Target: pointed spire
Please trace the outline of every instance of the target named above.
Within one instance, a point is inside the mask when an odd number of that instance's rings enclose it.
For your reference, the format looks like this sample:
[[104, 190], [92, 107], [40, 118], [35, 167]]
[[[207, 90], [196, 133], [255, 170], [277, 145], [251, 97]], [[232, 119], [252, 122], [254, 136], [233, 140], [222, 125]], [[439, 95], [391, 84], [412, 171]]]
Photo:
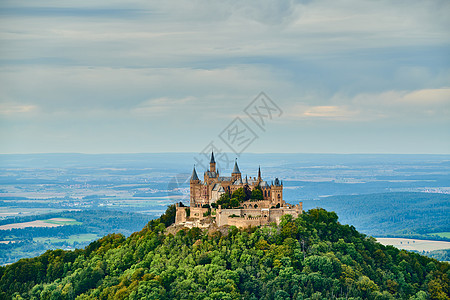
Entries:
[[244, 183], [248, 185], [248, 180], [247, 175], [246, 175]]
[[191, 177], [190, 181], [191, 180], [199, 180], [195, 167], [195, 164], [193, 170]]
[[212, 150], [210, 163], [215, 163], [215, 160], [213, 151]]
[[259, 165], [258, 174], [258, 179], [261, 179], [261, 172], [260, 167]]
[[234, 168], [232, 174], [239, 174], [241, 173], [238, 166], [237, 162], [237, 158], [236, 157]]

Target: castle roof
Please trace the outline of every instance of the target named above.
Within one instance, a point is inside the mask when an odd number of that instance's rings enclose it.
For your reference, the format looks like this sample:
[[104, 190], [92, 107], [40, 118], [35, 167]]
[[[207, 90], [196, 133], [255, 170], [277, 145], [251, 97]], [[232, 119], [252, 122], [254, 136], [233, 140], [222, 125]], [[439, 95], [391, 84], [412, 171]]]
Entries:
[[197, 173], [195, 169], [195, 167], [194, 165], [193, 171], [191, 177], [190, 181], [191, 180], [199, 180], [198, 175], [197, 177]]
[[241, 173], [238, 166], [237, 161], [236, 159], [234, 167], [232, 174], [239, 174]]
[[218, 181], [231, 181], [231, 177], [227, 177], [222, 176], [218, 177]]
[[212, 190], [214, 191], [223, 192], [225, 191], [221, 184], [217, 183], [216, 183], [213, 188]]
[[219, 175], [218, 174], [217, 172], [206, 171], [205, 174], [207, 174], [209, 178], [215, 178]]
[[215, 163], [215, 160], [213, 151], [212, 150], [210, 163]]
[[236, 182], [232, 183], [235, 185], [242, 185], [243, 183], [241, 178], [240, 178], [234, 181]]

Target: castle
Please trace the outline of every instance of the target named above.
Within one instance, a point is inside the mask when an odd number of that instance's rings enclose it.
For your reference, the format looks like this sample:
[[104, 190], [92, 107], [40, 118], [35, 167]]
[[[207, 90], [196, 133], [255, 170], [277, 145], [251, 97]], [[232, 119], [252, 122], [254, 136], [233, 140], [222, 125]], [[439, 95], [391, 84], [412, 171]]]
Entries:
[[[190, 206], [186, 207], [180, 203], [176, 205], [176, 217], [175, 224], [190, 227], [208, 227], [211, 223], [211, 218], [217, 226], [231, 225], [241, 227], [268, 225], [273, 222], [279, 223], [283, 215], [289, 214], [295, 217], [302, 213], [302, 205], [301, 201], [298, 205], [290, 205], [283, 200], [283, 182], [276, 178], [270, 184], [262, 179], [260, 167], [257, 177], [244, 177], [243, 179], [236, 160], [231, 176], [221, 176], [216, 168], [216, 164], [213, 152], [211, 152], [210, 169], [204, 172], [204, 181], [200, 180], [194, 167], [190, 180]], [[242, 195], [249, 195], [238, 202], [235, 198], [231, 199], [232, 205], [227, 203], [226, 207], [222, 207], [229, 198], [234, 196], [238, 192]], [[254, 195], [258, 195], [258, 197], [251, 197]]]

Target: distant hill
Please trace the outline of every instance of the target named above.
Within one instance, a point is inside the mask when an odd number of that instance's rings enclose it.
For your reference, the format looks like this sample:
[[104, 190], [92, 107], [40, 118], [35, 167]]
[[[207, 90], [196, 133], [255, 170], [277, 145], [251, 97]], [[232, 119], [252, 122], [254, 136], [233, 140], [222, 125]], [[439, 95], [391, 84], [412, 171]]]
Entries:
[[414, 238], [437, 239], [450, 241], [449, 236], [444, 234], [436, 237], [435, 233], [450, 233], [450, 194], [400, 192], [398, 193], [385, 193], [358, 195], [348, 195], [327, 197], [320, 200], [303, 201], [304, 210], [318, 207], [337, 212], [343, 224], [351, 224], [356, 227], [360, 231], [373, 236], [390, 236]]
[[234, 227], [203, 231], [198, 228], [182, 230], [170, 235], [165, 228], [174, 221], [173, 207], [157, 220], [150, 221], [144, 229], [126, 238], [119, 234], [112, 234], [92, 243], [83, 250], [70, 251], [54, 250], [35, 258], [21, 260], [9, 266], [0, 268], [0, 299], [206, 299], [416, 299], [450, 299], [449, 283], [450, 265], [416, 254], [381, 245], [373, 239], [358, 232], [351, 226], [339, 224], [337, 214], [320, 209], [313, 209], [293, 220], [291, 216], [283, 217], [281, 225], [240, 230]]

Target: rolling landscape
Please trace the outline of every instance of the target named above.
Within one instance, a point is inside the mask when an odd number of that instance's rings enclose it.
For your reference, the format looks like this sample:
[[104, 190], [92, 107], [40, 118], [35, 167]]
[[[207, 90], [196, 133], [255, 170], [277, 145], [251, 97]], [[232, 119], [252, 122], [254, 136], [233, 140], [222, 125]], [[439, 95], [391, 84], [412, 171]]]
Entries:
[[20, 1], [2, 0], [0, 10], [0, 300], [330, 300], [449, 300], [450, 292], [450, 0], [268, 0], [250, 1], [222, 0], [120, 1], [114, 0]]
[[[195, 153], [175, 154], [95, 155], [61, 154], [23, 155], [1, 155], [0, 198], [1, 215], [0, 232], [1, 264], [9, 264], [22, 258], [36, 256], [50, 249], [60, 248], [67, 249], [83, 248], [93, 241], [109, 233], [121, 233], [127, 236], [142, 229], [149, 220], [159, 217], [169, 205], [179, 202], [189, 203], [189, 169]], [[444, 247], [408, 248], [441, 260], [449, 260], [450, 222], [448, 216], [450, 212], [450, 155], [325, 155], [303, 154], [244, 154], [240, 160], [242, 169], [248, 170], [266, 160], [271, 164], [261, 166], [263, 176], [268, 179], [282, 173], [285, 186], [284, 196], [287, 202], [294, 204], [302, 202], [305, 210], [320, 207], [338, 213], [341, 223], [352, 225], [360, 232], [375, 237], [409, 238], [444, 242]]]

